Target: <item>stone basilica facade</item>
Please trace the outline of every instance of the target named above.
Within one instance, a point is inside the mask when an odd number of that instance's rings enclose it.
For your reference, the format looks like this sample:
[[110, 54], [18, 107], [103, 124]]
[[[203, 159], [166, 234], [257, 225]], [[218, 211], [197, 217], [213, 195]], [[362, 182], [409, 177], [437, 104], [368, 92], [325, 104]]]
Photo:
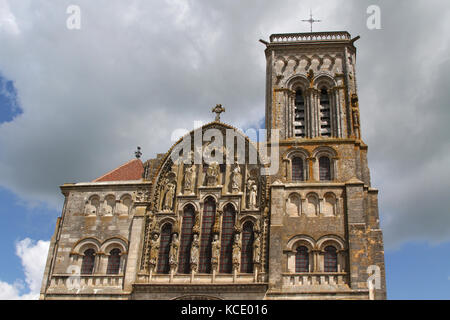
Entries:
[[[383, 239], [379, 223], [377, 198], [378, 190], [371, 187], [366, 145], [361, 138], [355, 65], [356, 55], [355, 40], [346, 32], [319, 32], [315, 33], [273, 34], [268, 42], [260, 40], [266, 47], [267, 72], [266, 77], [266, 128], [269, 132], [267, 141], [258, 143], [250, 141], [242, 132], [220, 121], [220, 112], [225, 111], [219, 104], [214, 110], [217, 114], [216, 120], [186, 135], [166, 153], [142, 163], [139, 150], [134, 159], [91, 182], [65, 184], [60, 187], [65, 199], [61, 217], [57, 220], [48, 255], [41, 291], [41, 299], [386, 299]], [[275, 158], [278, 163], [277, 171], [267, 174], [271, 165], [267, 160]], [[369, 270], [374, 270], [375, 285], [368, 285]], [[208, 154], [220, 161], [207, 161], [200, 156]], [[274, 140], [274, 132], [278, 132], [279, 139]]]

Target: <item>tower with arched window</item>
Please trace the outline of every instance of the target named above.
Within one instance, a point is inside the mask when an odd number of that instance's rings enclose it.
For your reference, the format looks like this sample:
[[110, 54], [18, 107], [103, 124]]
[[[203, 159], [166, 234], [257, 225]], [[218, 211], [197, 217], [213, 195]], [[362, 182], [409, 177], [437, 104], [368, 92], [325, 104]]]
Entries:
[[[65, 184], [60, 188], [66, 199], [51, 242], [40, 298], [121, 299], [380, 299], [386, 298], [382, 231], [379, 223], [377, 190], [371, 186], [367, 157], [368, 148], [361, 137], [355, 67], [356, 55], [355, 39], [346, 32], [318, 32], [291, 34], [272, 34], [268, 42], [264, 40], [267, 65], [265, 117], [268, 141], [273, 137], [271, 130], [278, 130], [280, 140], [268, 146], [272, 161], [277, 160], [276, 170], [270, 172], [261, 151], [262, 141], [255, 143], [234, 127], [220, 121], [221, 106], [215, 106], [216, 119], [185, 135], [164, 153], [142, 162], [140, 148], [136, 153], [136, 158], [90, 182]], [[373, 287], [367, 283], [370, 275], [378, 279]], [[141, 137], [155, 138], [147, 132], [142, 132]]]
[[[266, 67], [266, 129], [278, 131], [280, 138], [278, 174], [270, 177], [271, 187], [271, 214], [269, 276], [269, 285], [278, 293], [277, 297], [288, 297], [283, 291], [289, 291], [291, 296], [308, 297], [309, 292], [322, 289], [324, 284], [350, 291], [346, 297], [359, 298], [385, 298], [383, 244], [382, 233], [380, 229], [377, 201], [377, 190], [371, 186], [367, 157], [368, 146], [362, 141], [356, 77], [356, 53], [355, 40], [348, 32], [317, 32], [293, 34], [272, 34], [269, 41], [260, 41], [265, 45]], [[368, 288], [366, 281], [368, 277], [367, 270], [371, 265], [379, 270], [381, 287], [373, 292], [361, 293], [358, 288]], [[362, 256], [360, 250], [367, 250]]]

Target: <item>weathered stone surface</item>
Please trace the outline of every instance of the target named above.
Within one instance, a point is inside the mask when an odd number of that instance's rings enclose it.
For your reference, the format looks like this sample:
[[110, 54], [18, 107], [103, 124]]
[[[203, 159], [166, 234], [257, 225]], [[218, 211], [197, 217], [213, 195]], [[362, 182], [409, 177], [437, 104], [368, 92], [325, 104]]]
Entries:
[[[106, 175], [109, 181], [98, 180], [91, 183], [64, 184], [61, 188], [66, 200], [51, 241], [41, 292], [41, 299], [346, 299], [386, 299], [383, 239], [379, 221], [377, 191], [371, 187], [366, 146], [361, 139], [355, 72], [356, 48], [347, 32], [329, 32], [308, 34], [272, 35], [265, 52], [267, 61], [266, 90], [266, 129], [279, 129], [279, 171], [270, 176], [261, 176], [262, 160], [251, 164], [248, 153], [238, 168], [234, 163], [222, 165], [202, 163], [188, 164], [171, 160], [170, 153], [182, 145], [182, 139], [167, 152], [145, 162], [141, 173], [140, 160], [133, 160], [133, 172], [142, 175], [142, 179], [121, 182], [123, 168]], [[232, 132], [237, 140], [223, 140], [223, 149], [216, 152], [227, 154], [243, 141], [247, 151], [255, 147], [248, 139], [229, 125], [214, 121], [188, 134], [192, 141], [209, 130], [221, 133]], [[202, 240], [209, 229], [221, 242], [220, 256], [214, 255], [220, 266], [201, 268], [200, 263], [209, 259], [208, 248]], [[172, 256], [170, 266], [164, 264], [174, 232], [180, 240], [178, 263]], [[260, 236], [259, 257], [255, 257], [251, 251], [252, 233]], [[220, 267], [221, 254], [230, 254], [229, 261], [235, 260], [229, 269]], [[370, 289], [368, 280], [373, 271], [379, 272], [375, 288]], [[209, 143], [201, 140], [201, 152], [210, 149]], [[227, 235], [234, 241], [226, 243]], [[194, 251], [194, 259], [188, 255]], [[229, 244], [228, 252], [223, 250]]]

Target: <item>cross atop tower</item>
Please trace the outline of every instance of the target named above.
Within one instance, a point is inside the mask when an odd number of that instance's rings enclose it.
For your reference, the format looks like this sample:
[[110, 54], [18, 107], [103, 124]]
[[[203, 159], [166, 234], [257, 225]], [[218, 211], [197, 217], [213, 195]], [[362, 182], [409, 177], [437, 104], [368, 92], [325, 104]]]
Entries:
[[321, 20], [317, 20], [313, 19], [312, 12], [310, 9], [310, 19], [306, 20], [300, 20], [303, 22], [307, 22], [311, 24], [311, 33], [312, 31], [313, 23], [317, 22], [321, 22]]
[[141, 148], [139, 145], [137, 148], [137, 151], [135, 151], [135, 156], [138, 160], [140, 158], [142, 154], [141, 149]]
[[215, 121], [219, 122], [220, 120], [220, 114], [223, 112], [225, 112], [225, 108], [223, 108], [221, 104], [217, 104], [212, 110], [212, 112], [216, 113]]

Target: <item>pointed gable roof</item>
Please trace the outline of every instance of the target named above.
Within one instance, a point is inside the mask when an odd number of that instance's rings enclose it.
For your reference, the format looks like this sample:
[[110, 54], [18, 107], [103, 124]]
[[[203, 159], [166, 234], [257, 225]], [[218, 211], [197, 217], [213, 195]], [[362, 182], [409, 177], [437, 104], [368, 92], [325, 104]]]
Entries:
[[93, 182], [116, 181], [137, 180], [141, 180], [144, 170], [143, 162], [139, 159], [133, 159], [111, 171], [92, 181]]

